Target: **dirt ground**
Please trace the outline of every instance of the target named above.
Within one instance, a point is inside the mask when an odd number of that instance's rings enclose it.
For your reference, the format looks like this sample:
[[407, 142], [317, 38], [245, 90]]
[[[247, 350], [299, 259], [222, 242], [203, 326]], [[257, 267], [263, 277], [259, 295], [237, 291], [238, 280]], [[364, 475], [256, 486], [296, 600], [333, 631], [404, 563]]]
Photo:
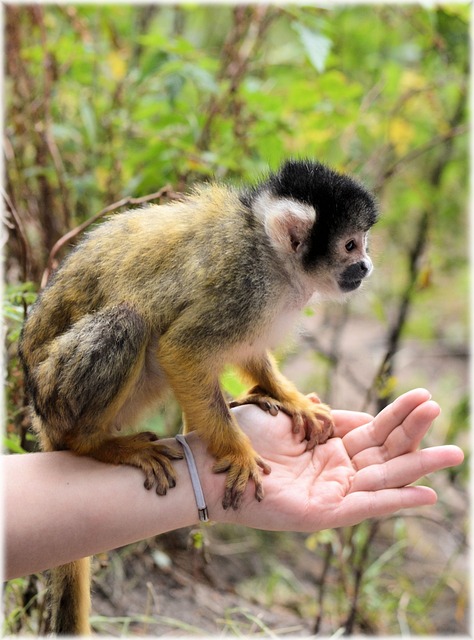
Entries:
[[[218, 534], [211, 536], [211, 549], [207, 563], [186, 545], [187, 532], [180, 533], [143, 543], [132, 551], [109, 557], [108, 566], [96, 574], [93, 599], [94, 625], [98, 632], [113, 636], [125, 634], [137, 635], [202, 636], [221, 635], [312, 636], [315, 629], [315, 608], [317, 580], [322, 568], [321, 559], [305, 548], [303, 538], [292, 533], [289, 547], [300, 547], [296, 557], [276, 544], [279, 567], [276, 578], [281, 580], [285, 588], [267, 595], [264, 581], [257, 580], [269, 572], [267, 563], [262, 561], [259, 548], [243, 534], [236, 541], [223, 543]], [[446, 548], [453, 544], [448, 534], [439, 535], [439, 526], [434, 531], [432, 523], [414, 522], [410, 528], [413, 547], [403, 559], [409, 581], [418, 583], [420, 595], [432, 590], [440, 573], [445, 570], [447, 561]], [[460, 554], [455, 559], [456, 568], [449, 567], [454, 576], [452, 586], [437, 595], [437, 606], [430, 611], [427, 628], [432, 635], [449, 636], [468, 633], [468, 606], [460, 607], [460, 590], [467, 590], [466, 558]], [[337, 623], [330, 611], [326, 616], [323, 610], [320, 635], [332, 635], [338, 631]], [[356, 634], [383, 635], [378, 628], [359, 628], [355, 627]], [[381, 548], [388, 546], [389, 540], [382, 537], [378, 542]], [[273, 547], [269, 538], [267, 551]]]

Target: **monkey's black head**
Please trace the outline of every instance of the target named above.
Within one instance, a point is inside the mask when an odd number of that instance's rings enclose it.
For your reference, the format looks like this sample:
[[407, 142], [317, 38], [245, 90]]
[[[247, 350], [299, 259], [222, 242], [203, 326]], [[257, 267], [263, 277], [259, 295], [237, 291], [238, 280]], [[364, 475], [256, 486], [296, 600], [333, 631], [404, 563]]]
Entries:
[[374, 197], [357, 181], [347, 175], [339, 173], [318, 162], [307, 160], [289, 160], [284, 163], [277, 172], [270, 174], [267, 178], [243, 196], [243, 202], [252, 208], [264, 222], [266, 230], [274, 245], [283, 250], [288, 249], [288, 258], [298, 261], [304, 271], [318, 278], [317, 288], [322, 287], [328, 296], [355, 290], [372, 270], [372, 263], [366, 252], [368, 231], [377, 220], [378, 212]]

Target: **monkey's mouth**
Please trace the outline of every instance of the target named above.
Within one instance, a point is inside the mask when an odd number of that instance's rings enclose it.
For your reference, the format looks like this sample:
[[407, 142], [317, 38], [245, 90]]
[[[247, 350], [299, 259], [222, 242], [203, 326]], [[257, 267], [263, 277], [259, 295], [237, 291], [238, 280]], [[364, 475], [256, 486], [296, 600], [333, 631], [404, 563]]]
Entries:
[[350, 292], [355, 290], [360, 286], [362, 281], [361, 279], [357, 280], [348, 280], [342, 279], [338, 281], [338, 284], [340, 288], [343, 292]]

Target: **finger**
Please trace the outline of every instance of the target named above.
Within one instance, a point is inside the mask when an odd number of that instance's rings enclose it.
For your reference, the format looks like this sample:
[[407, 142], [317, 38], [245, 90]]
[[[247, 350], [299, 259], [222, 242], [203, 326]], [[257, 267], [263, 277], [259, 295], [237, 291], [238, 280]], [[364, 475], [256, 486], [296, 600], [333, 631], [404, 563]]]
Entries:
[[402, 423], [399, 428], [394, 429], [388, 436], [384, 444], [390, 458], [392, 458], [417, 449], [433, 422], [440, 414], [441, 410], [438, 404], [431, 399], [417, 406], [407, 417]]
[[361, 451], [374, 446], [379, 446], [384, 443], [390, 433], [396, 428], [401, 425], [410, 413], [418, 406], [424, 402], [428, 401], [431, 397], [430, 393], [424, 389], [414, 389], [400, 396], [393, 402], [383, 409], [370, 423], [350, 432], [344, 436], [344, 444], [348, 453], [351, 458]]
[[437, 494], [430, 488], [423, 486], [412, 486], [408, 487], [381, 490], [372, 492], [361, 491], [349, 494], [345, 497], [337, 515], [337, 524], [333, 525], [338, 527], [355, 525], [368, 518], [375, 518], [390, 515], [402, 509], [433, 505], [437, 500]]
[[342, 410], [332, 410], [332, 415], [334, 422], [334, 436], [342, 438], [343, 437], [352, 430], [367, 424], [373, 421], [374, 417], [368, 413]]
[[367, 491], [375, 491], [403, 487], [413, 483], [429, 473], [448, 467], [460, 464], [463, 459], [463, 451], [454, 445], [445, 445], [408, 453], [381, 464], [375, 464], [363, 468], [355, 474], [350, 492]]
[[356, 469], [360, 469], [373, 464], [382, 463], [417, 449], [424, 436], [440, 413], [440, 408], [438, 404], [433, 401], [427, 401], [416, 407], [399, 426], [389, 433], [386, 439], [382, 444], [368, 448], [353, 456], [352, 462]]

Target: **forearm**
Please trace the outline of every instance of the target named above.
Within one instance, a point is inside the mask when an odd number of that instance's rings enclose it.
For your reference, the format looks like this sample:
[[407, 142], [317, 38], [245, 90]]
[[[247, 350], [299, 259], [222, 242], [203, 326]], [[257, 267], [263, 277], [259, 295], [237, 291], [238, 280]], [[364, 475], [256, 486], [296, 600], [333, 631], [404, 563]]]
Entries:
[[[453, 445], [418, 450], [418, 445], [440, 409], [425, 390], [414, 390], [403, 395], [373, 419], [365, 413], [334, 411], [337, 435], [309, 452], [302, 437], [292, 431], [290, 418], [281, 411], [275, 418], [253, 405], [233, 409], [240, 425], [251, 438], [254, 448], [271, 467], [271, 474], [264, 477], [265, 499], [261, 502], [256, 501], [254, 483], [249, 481], [239, 510], [222, 509], [226, 473], [216, 474], [212, 471], [215, 460], [207, 451], [205, 443], [193, 432], [186, 436], [195, 457], [211, 520], [233, 523], [269, 530], [313, 531], [357, 523], [366, 518], [380, 517], [405, 508], [434, 504], [437, 494], [426, 486], [408, 486], [427, 474], [463, 462], [463, 452]], [[6, 578], [36, 572], [171, 530], [197, 524], [198, 513], [187, 465], [184, 460], [173, 461], [178, 483], [164, 497], [143, 488], [144, 474], [138, 469], [125, 465], [113, 466], [64, 451], [4, 457], [6, 478], [5, 505]]]
[[[59, 452], [6, 456], [3, 461], [6, 480], [5, 509], [6, 579], [43, 570], [75, 559], [118, 547], [171, 530], [195, 524], [199, 519], [186, 463], [183, 459], [174, 463], [177, 474], [177, 485], [164, 496], [158, 496], [153, 490], [147, 491], [143, 486], [143, 473], [134, 467], [109, 465], [63, 451]], [[201, 476], [211, 473], [212, 459], [207, 453], [203, 444], [196, 440], [192, 446]], [[209, 506], [212, 518], [219, 517], [220, 505], [211, 494]], [[222, 488], [226, 477], [213, 475], [217, 486]]]

